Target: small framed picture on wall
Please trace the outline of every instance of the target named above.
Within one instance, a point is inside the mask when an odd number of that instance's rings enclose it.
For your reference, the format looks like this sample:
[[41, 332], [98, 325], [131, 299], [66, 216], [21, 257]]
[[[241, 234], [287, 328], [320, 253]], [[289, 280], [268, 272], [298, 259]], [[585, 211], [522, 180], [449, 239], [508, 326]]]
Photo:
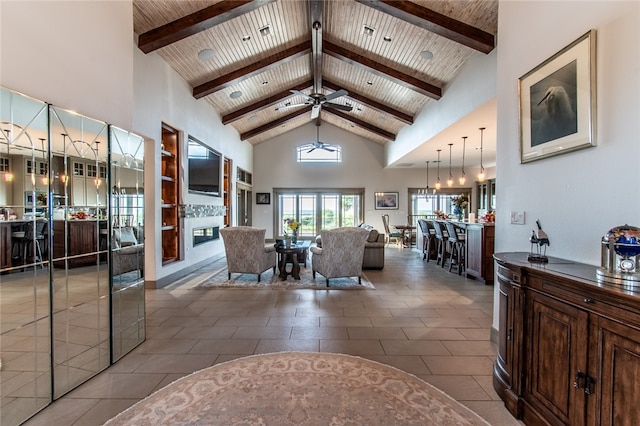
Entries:
[[270, 204], [270, 193], [256, 193], [256, 204], [266, 204], [266, 205]]
[[399, 196], [398, 192], [375, 192], [375, 209], [379, 210], [382, 209], [398, 209], [398, 196]]

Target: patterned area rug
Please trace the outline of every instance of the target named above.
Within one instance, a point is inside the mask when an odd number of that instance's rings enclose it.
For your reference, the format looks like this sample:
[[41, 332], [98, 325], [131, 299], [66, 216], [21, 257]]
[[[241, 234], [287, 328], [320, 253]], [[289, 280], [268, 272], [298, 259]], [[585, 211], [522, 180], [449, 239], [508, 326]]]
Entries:
[[314, 289], [318, 290], [335, 289], [376, 289], [363, 272], [361, 284], [358, 283], [357, 277], [349, 278], [331, 278], [329, 282], [329, 288], [326, 287], [326, 280], [322, 275], [316, 274], [315, 281], [312, 276], [312, 272], [310, 267], [305, 268], [301, 266], [300, 273], [300, 280], [296, 280], [289, 275], [285, 281], [280, 279], [277, 267], [275, 276], [270, 268], [261, 275], [261, 281], [258, 283], [256, 274], [239, 274], [233, 273], [230, 281], [228, 278], [228, 273], [226, 268], [215, 272], [211, 275], [207, 277], [193, 288], [262, 288], [285, 289]]
[[438, 389], [416, 377], [393, 367], [354, 356], [341, 354], [292, 352], [249, 356], [210, 367], [175, 381], [105, 423], [110, 426], [125, 425], [300, 425], [488, 425], [482, 418]]

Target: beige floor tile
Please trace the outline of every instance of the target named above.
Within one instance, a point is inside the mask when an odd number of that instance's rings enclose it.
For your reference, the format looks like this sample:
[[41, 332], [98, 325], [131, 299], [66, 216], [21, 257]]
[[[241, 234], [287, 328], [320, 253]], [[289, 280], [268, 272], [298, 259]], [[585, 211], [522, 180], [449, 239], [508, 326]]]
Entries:
[[280, 316], [278, 317], [271, 317], [268, 322], [267, 326], [281, 326], [304, 327], [320, 327], [320, 322], [319, 317], [315, 317], [311, 316], [307, 317], [285, 316]]
[[394, 340], [407, 340], [407, 337], [401, 327], [351, 327], [346, 329], [350, 340], [373, 340], [377, 339]]
[[101, 424], [135, 404], [139, 400], [135, 399], [101, 399], [74, 423], [73, 426], [92, 426]]
[[368, 355], [367, 358], [368, 359], [392, 366], [415, 375], [427, 375], [432, 374], [420, 356], [384, 356]]
[[499, 426], [524, 426], [524, 423], [515, 419], [506, 409], [502, 401], [467, 401], [461, 400], [460, 402], [462, 403], [478, 414], [486, 420], [492, 425]]
[[290, 340], [260, 340], [255, 351], [256, 354], [261, 353], [284, 352], [294, 351], [309, 352], [318, 352], [320, 347], [319, 340], [307, 339], [294, 339]]
[[195, 354], [244, 354], [248, 355], [253, 353], [259, 340], [253, 339], [248, 340], [240, 339], [231, 340], [223, 339], [207, 339], [199, 342], [193, 347], [190, 353]]
[[291, 339], [336, 339], [345, 340], [349, 339], [346, 327], [302, 327], [294, 326], [292, 330]]
[[370, 318], [366, 317], [352, 317], [342, 318], [324, 317], [320, 317], [320, 326], [323, 327], [371, 327], [373, 326]]
[[[63, 398], [53, 403], [48, 407], [33, 418], [25, 423], [24, 426], [40, 426], [63, 425], [71, 425], [92, 407], [97, 404], [100, 400], [96, 399], [81, 399]], [[98, 422], [93, 424], [99, 424]]]
[[176, 354], [175, 354], [156, 354], [150, 356], [146, 362], [135, 369], [134, 373], [149, 373], [166, 374], [170, 373], [177, 374], [187, 374], [213, 365], [217, 355]]
[[489, 328], [474, 329], [468, 328], [462, 328], [457, 330], [469, 340], [490, 340], [490, 333], [491, 329]]
[[453, 355], [485, 355], [490, 356], [496, 353], [497, 348], [492, 342], [488, 341], [447, 341], [442, 342]]
[[343, 353], [362, 356], [367, 355], [386, 355], [379, 340], [337, 340], [320, 340], [320, 351], [322, 352]]
[[451, 355], [446, 348], [441, 342], [437, 341], [416, 340], [414, 341], [386, 340], [382, 340], [381, 342], [386, 355]]
[[402, 329], [410, 340], [444, 340], [449, 341], [462, 340], [466, 340], [466, 338], [460, 330], [453, 328], [413, 328], [407, 327]]
[[493, 362], [489, 357], [481, 356], [422, 356], [425, 362], [433, 374], [452, 375], [492, 375]]
[[164, 377], [166, 373], [156, 374], [126, 373], [111, 373], [107, 372], [107, 374], [101, 374], [72, 391], [68, 394], [68, 398], [93, 398], [97, 399], [104, 398], [136, 398], [140, 399], [148, 396], [151, 392]]
[[260, 326], [265, 327], [270, 319], [267, 317], [222, 317], [216, 322], [216, 326]]
[[180, 332], [175, 335], [174, 338], [191, 339], [218, 339], [231, 338], [239, 327], [231, 326], [198, 327], [192, 326], [188, 327], [182, 327]]
[[238, 327], [238, 328], [231, 338], [235, 339], [288, 339], [291, 337], [292, 327]]

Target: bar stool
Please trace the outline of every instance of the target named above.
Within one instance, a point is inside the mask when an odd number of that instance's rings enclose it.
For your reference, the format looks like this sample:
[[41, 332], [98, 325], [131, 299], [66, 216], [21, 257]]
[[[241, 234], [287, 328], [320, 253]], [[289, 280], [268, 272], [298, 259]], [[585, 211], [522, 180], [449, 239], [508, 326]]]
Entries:
[[448, 238], [449, 238], [447, 230], [445, 224], [440, 221], [434, 221], [434, 229], [436, 241], [436, 253], [437, 251], [436, 263], [444, 267], [446, 262], [447, 254]]
[[465, 268], [465, 256], [466, 236], [463, 229], [450, 222], [446, 222], [446, 225], [449, 236], [449, 241], [451, 249], [451, 258], [449, 268], [449, 272], [451, 272], [454, 262], [456, 263], [458, 276]]
[[423, 247], [422, 246], [423, 256], [423, 260], [427, 260], [428, 263], [431, 258], [431, 254], [436, 244], [436, 238], [435, 231], [433, 223], [425, 219], [418, 219], [418, 224], [420, 227], [422, 235]]
[[11, 235], [12, 246], [11, 252], [12, 264], [24, 264], [23, 254], [25, 250], [25, 237], [26, 233], [25, 228], [25, 224], [22, 223], [13, 225]]

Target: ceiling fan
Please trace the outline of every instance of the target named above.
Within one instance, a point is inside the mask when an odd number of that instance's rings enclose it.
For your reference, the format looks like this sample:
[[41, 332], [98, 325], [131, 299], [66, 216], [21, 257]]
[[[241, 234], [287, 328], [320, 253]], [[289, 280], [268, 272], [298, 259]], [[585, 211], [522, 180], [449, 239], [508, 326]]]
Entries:
[[350, 112], [353, 108], [352, 106], [335, 103], [329, 101], [348, 95], [347, 90], [341, 89], [327, 95], [322, 94], [322, 34], [321, 30], [322, 26], [321, 22], [322, 18], [322, 2], [317, 1], [313, 1], [311, 5], [312, 33], [312, 71], [314, 75], [314, 82], [313, 93], [308, 95], [303, 92], [296, 90], [290, 90], [291, 93], [298, 95], [304, 98], [305, 102], [293, 105], [289, 104], [275, 109], [277, 110], [308, 105], [312, 105], [311, 114], [312, 119], [318, 118], [322, 107], [332, 108]]
[[307, 151], [307, 153], [310, 153], [316, 149], [321, 149], [330, 152], [335, 152], [336, 150], [332, 148], [331, 144], [324, 143], [319, 140], [319, 130], [320, 126], [318, 124], [317, 126], [317, 135], [316, 140], [311, 142], [312, 148]]
[[278, 108], [279, 109], [295, 107], [306, 105], [312, 105], [311, 118], [314, 119], [318, 117], [321, 109], [323, 107], [338, 109], [345, 111], [350, 111], [354, 108], [352, 106], [335, 103], [330, 101], [348, 94], [347, 90], [341, 89], [328, 95], [324, 95], [320, 93], [313, 93], [308, 95], [298, 90], [290, 90], [291, 93], [301, 96], [307, 100], [304, 103], [296, 104]]

